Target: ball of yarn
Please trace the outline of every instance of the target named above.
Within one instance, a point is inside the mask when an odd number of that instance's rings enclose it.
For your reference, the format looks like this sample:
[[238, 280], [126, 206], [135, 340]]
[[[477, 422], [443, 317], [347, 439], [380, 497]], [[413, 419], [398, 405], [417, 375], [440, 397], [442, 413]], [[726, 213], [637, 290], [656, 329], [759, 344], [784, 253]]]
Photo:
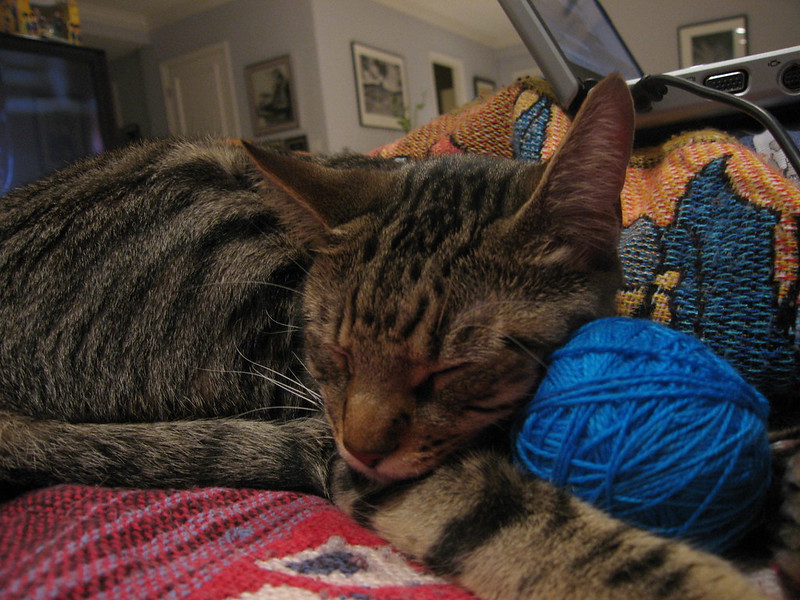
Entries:
[[758, 517], [770, 479], [770, 459], [765, 424], [769, 409], [766, 399], [725, 362], [695, 338], [649, 321], [616, 317], [591, 322], [580, 329], [565, 346], [553, 353], [546, 373], [532, 401], [527, 406], [513, 435], [515, 459], [520, 466], [623, 520], [666, 536], [683, 538], [714, 552], [728, 549], [748, 531]]

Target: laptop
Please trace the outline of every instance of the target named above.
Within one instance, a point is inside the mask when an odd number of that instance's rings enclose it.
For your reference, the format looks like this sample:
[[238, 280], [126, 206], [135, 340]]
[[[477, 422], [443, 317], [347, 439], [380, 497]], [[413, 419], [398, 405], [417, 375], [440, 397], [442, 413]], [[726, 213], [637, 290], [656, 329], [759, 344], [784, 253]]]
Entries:
[[[575, 110], [593, 83], [613, 72], [620, 73], [632, 87], [644, 74], [606, 13], [597, 0], [498, 0], [545, 77], [553, 86], [561, 105]], [[719, 90], [729, 92], [765, 108], [771, 108], [793, 103], [800, 105], [800, 45], [789, 48], [681, 69], [667, 73]], [[665, 97], [646, 111], [637, 113], [637, 129], [663, 127], [713, 117], [722, 117], [735, 114], [736, 110], [728, 105], [701, 98], [687, 91], [670, 87]]]

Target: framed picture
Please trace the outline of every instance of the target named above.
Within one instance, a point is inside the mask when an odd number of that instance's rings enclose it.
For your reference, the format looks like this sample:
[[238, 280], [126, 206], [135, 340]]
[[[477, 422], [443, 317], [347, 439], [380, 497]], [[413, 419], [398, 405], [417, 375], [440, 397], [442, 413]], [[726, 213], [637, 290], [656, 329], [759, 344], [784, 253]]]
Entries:
[[745, 15], [740, 15], [735, 17], [678, 27], [680, 64], [681, 68], [702, 64], [746, 56], [748, 50], [747, 39], [747, 19]]
[[250, 108], [253, 130], [256, 136], [298, 127], [297, 105], [295, 99], [293, 82], [289, 56], [285, 55], [274, 59], [247, 66], [245, 72], [248, 94], [248, 103]]
[[496, 84], [494, 81], [476, 76], [473, 78], [474, 92], [475, 97], [482, 97], [490, 95], [494, 93], [496, 89]]
[[287, 138], [282, 140], [282, 142], [288, 149], [293, 151], [308, 152], [309, 148], [307, 137], [303, 135]]
[[401, 120], [405, 115], [408, 105], [408, 97], [404, 61], [402, 57], [355, 42], [352, 42], [352, 49], [360, 125], [367, 127], [373, 127], [402, 130]]

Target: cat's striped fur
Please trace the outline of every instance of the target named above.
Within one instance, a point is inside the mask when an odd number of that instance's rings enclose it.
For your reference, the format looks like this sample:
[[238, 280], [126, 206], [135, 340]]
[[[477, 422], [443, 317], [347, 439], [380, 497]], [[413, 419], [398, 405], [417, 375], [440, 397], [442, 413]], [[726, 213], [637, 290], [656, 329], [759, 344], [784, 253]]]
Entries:
[[543, 358], [583, 322], [610, 313], [621, 275], [616, 252], [620, 227], [618, 198], [631, 145], [632, 111], [624, 81], [614, 77], [600, 84], [588, 99], [564, 145], [547, 169], [489, 157], [448, 157], [408, 163], [355, 157], [317, 161], [240, 146], [212, 142], [154, 141], [85, 162], [4, 198], [0, 215], [0, 479], [20, 487], [65, 481], [134, 486], [258, 486], [326, 493], [345, 510], [407, 552], [487, 598], [741, 599], [758, 597], [724, 561], [626, 527], [543, 482], [522, 477], [493, 437], [540, 378]]

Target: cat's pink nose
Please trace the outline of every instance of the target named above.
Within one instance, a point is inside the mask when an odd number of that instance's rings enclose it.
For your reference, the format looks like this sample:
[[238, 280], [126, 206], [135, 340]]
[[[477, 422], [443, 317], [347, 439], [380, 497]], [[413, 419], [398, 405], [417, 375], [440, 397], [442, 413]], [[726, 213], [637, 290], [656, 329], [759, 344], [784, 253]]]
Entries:
[[376, 468], [386, 454], [380, 454], [376, 452], [354, 452], [351, 450], [350, 452], [357, 461], [365, 465], [371, 469]]
[[348, 448], [348, 452], [357, 460], [369, 468], [375, 468], [381, 460], [386, 457], [388, 453], [354, 451]]

